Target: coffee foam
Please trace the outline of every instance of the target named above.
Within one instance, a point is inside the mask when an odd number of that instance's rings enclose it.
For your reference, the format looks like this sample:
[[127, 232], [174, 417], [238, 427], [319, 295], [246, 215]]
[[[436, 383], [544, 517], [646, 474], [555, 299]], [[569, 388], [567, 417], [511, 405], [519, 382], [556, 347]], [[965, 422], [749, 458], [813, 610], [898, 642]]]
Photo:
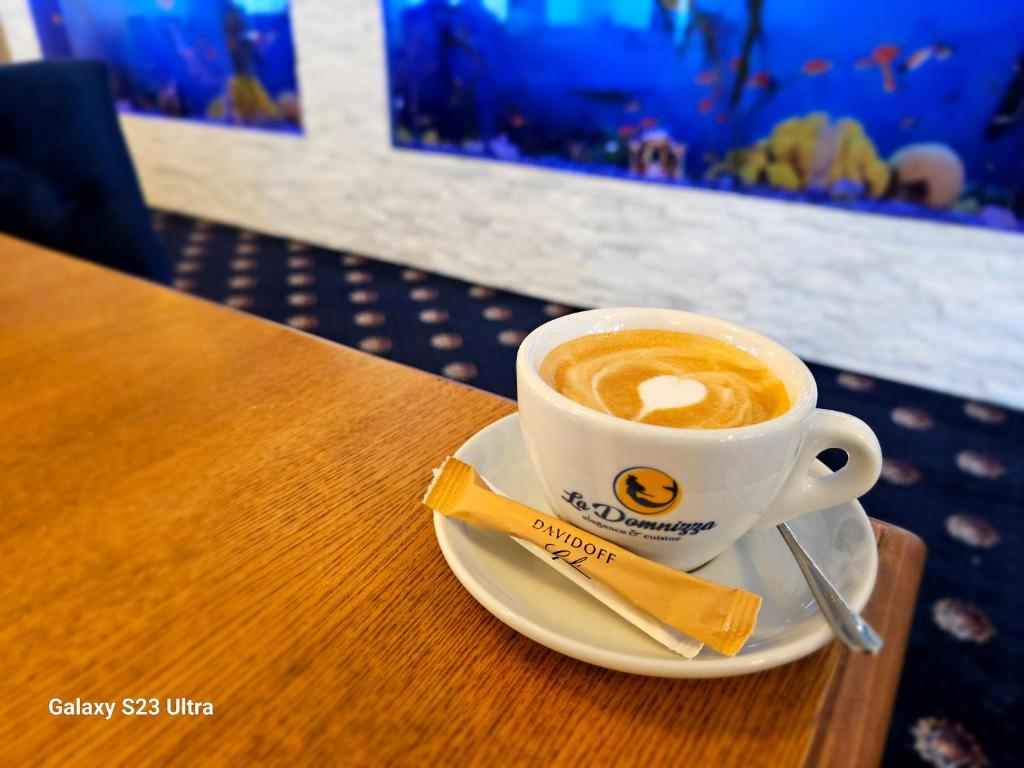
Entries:
[[784, 383], [754, 356], [724, 342], [704, 336], [665, 330], [630, 330], [584, 336], [562, 344], [546, 356], [540, 367], [540, 376], [559, 393], [595, 410], [633, 421], [670, 427], [713, 429], [745, 426], [772, 419], [789, 409], [790, 401]]

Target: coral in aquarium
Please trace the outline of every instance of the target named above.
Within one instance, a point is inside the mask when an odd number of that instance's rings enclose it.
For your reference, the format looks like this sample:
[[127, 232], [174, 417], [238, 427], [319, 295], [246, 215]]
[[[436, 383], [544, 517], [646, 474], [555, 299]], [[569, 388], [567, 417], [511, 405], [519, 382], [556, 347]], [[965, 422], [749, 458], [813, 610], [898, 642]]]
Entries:
[[769, 136], [756, 142], [749, 147], [731, 150], [723, 161], [707, 170], [706, 178], [711, 181], [732, 177], [748, 187], [760, 184], [793, 192], [806, 191], [822, 192], [836, 199], [879, 198], [888, 190], [892, 174], [890, 167], [879, 156], [873, 143], [857, 120], [845, 117], [833, 123], [825, 113], [815, 113], [803, 117], [791, 118], [777, 124]]
[[108, 64], [115, 96], [121, 111], [280, 130], [301, 130], [301, 118], [289, 13], [289, 0], [30, 0], [44, 55], [48, 58], [99, 58]]
[[935, 0], [927, 6], [868, 0], [860, 4], [821, 0], [383, 0], [393, 143], [399, 148], [455, 154], [688, 187], [698, 187], [1015, 231], [1024, 231], [1024, 28], [1017, 22], [1018, 0], [992, 0], [981, 15], [954, 0]]
[[898, 197], [939, 209], [950, 207], [960, 196], [964, 188], [965, 172], [963, 165], [955, 151], [946, 145], [930, 143], [908, 145], [894, 154], [890, 161], [895, 176], [893, 194]]

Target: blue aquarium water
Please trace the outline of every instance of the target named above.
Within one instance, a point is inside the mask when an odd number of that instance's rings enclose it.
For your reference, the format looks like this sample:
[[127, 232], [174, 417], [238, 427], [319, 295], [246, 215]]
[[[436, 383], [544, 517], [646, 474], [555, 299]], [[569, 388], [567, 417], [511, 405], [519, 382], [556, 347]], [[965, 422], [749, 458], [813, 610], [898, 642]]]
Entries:
[[45, 58], [100, 58], [108, 63], [119, 108], [124, 111], [278, 130], [301, 131], [301, 119], [288, 0], [30, 0]]
[[393, 143], [399, 147], [452, 153], [685, 186], [725, 190], [881, 213], [913, 216], [1024, 232], [1024, 27], [1021, 0], [992, 0], [980, 5], [951, 0], [914, 3], [884, 0], [560, 0], [384, 0]]

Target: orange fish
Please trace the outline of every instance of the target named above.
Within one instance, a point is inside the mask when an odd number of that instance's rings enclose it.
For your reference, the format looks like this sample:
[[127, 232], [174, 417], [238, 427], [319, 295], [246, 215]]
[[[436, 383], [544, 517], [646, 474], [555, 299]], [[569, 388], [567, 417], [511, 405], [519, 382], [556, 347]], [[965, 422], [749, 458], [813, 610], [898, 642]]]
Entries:
[[827, 73], [833, 69], [833, 63], [827, 59], [815, 58], [806, 61], [801, 68], [802, 73], [809, 76], [818, 76]]
[[728, 119], [727, 113], [722, 112], [716, 113], [715, 119], [716, 123], [721, 125], [726, 123]]
[[920, 49], [911, 54], [905, 61], [902, 66], [903, 70], [908, 72], [916, 70], [929, 60], [934, 55], [934, 48], [931, 46]]
[[854, 68], [858, 70], [862, 70], [870, 68], [874, 63], [870, 57], [861, 57], [856, 60], [854, 64]]
[[734, 71], [738, 69], [740, 62], [740, 57], [733, 57], [729, 62], [729, 68]]
[[914, 128], [918, 123], [918, 118], [912, 116], [908, 116], [901, 119], [899, 123], [900, 128], [907, 130]]
[[703, 86], [714, 84], [718, 81], [719, 77], [718, 72], [714, 70], [707, 70], [698, 73], [695, 78], [696, 84]]
[[639, 124], [642, 129], [650, 129], [656, 127], [658, 123], [657, 119], [651, 117], [647, 117], [642, 119]]
[[774, 83], [773, 79], [770, 73], [762, 70], [755, 73], [750, 76], [747, 81], [747, 85], [754, 88], [768, 88]]
[[882, 73], [883, 81], [883, 88], [886, 93], [893, 93], [896, 89], [895, 81], [892, 70], [892, 63], [899, 55], [902, 49], [898, 46], [893, 44], [881, 44], [873, 49], [871, 56], [874, 63], [878, 65]]
[[526, 125], [526, 121], [524, 116], [518, 113], [513, 113], [511, 116], [510, 121], [513, 127], [520, 128]]
[[627, 139], [632, 137], [637, 134], [637, 129], [631, 125], [623, 125], [619, 127], [617, 132], [620, 138]]
[[211, 61], [216, 60], [218, 53], [217, 49], [212, 47], [207, 49], [206, 54], [207, 59]]
[[640, 101], [634, 101], [627, 102], [624, 108], [626, 112], [632, 113], [638, 111], [641, 107]]
[[709, 113], [713, 109], [714, 103], [714, 99], [708, 97], [701, 100], [698, 104], [697, 109], [700, 114], [704, 115]]

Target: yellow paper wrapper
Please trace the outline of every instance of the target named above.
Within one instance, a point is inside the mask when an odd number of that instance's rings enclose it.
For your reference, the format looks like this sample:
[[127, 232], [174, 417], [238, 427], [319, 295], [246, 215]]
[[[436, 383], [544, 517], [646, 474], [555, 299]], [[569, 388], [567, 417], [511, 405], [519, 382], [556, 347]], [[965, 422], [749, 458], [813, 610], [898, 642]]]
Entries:
[[720, 585], [648, 560], [573, 525], [493, 492], [484, 483], [471, 466], [449, 457], [438, 471], [424, 499], [425, 504], [443, 515], [473, 525], [505, 533], [536, 544], [552, 555], [560, 557], [586, 576], [599, 581], [627, 599], [638, 608], [723, 654], [733, 656], [741, 649], [753, 630], [761, 601], [761, 597], [740, 589]]

